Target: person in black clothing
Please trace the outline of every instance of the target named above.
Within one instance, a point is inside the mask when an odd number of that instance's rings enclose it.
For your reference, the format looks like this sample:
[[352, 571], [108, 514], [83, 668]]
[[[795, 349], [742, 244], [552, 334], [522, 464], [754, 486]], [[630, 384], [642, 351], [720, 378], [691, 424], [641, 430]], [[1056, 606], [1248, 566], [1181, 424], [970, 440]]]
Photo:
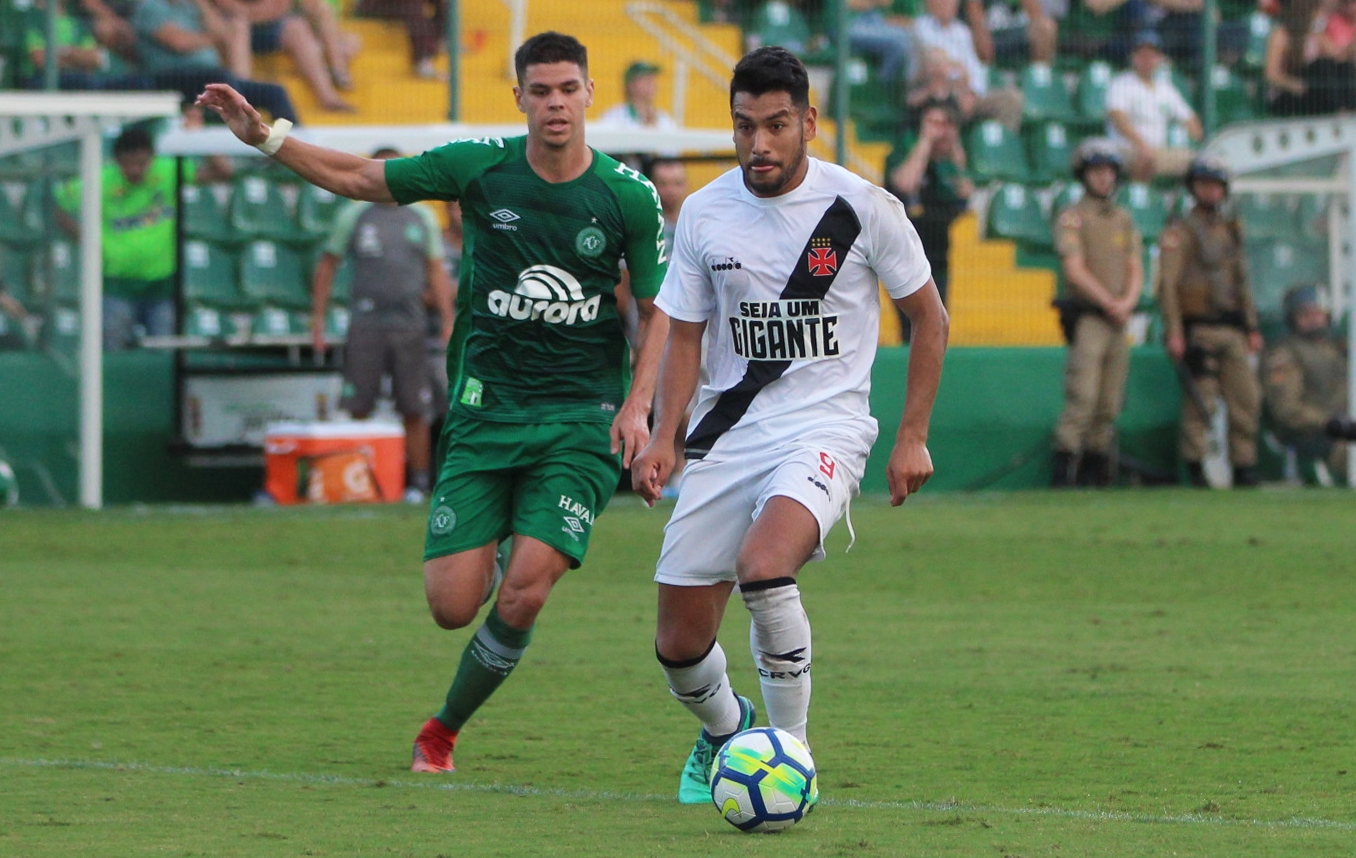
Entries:
[[[937, 99], [925, 102], [917, 108], [918, 127], [904, 136], [887, 157], [885, 167], [885, 188], [904, 202], [909, 217], [918, 232], [942, 300], [946, 301], [948, 277], [949, 230], [956, 218], [966, 211], [974, 186], [967, 173], [966, 156], [960, 137], [959, 109], [953, 100]], [[900, 317], [904, 342], [909, 341], [910, 331], [907, 318]]]

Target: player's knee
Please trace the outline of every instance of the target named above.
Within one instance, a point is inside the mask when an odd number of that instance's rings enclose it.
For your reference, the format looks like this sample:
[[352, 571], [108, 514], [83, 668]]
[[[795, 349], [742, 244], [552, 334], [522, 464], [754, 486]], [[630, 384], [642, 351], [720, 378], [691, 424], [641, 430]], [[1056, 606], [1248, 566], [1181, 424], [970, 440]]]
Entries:
[[794, 570], [788, 570], [780, 559], [769, 556], [765, 551], [741, 551], [736, 561], [736, 575], [742, 586], [750, 582], [771, 580], [789, 577]]
[[535, 623], [548, 598], [550, 590], [549, 586], [534, 585], [528, 586], [512, 586], [507, 580], [501, 586], [496, 604], [496, 608], [499, 614], [509, 625], [520, 628], [526, 628]]
[[474, 621], [478, 612], [479, 605], [464, 604], [445, 599], [440, 599], [430, 595], [428, 601], [431, 614], [434, 621], [440, 628], [447, 630], [454, 630], [466, 627]]

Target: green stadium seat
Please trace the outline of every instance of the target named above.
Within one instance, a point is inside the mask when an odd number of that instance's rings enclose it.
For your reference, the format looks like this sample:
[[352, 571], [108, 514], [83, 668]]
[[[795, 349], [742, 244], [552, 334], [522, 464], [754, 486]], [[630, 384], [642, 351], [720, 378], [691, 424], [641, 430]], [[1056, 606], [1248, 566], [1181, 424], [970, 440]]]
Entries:
[[1131, 182], [1122, 186], [1117, 192], [1116, 201], [1129, 210], [1134, 224], [1146, 241], [1157, 241], [1167, 222], [1169, 208], [1163, 193], [1146, 184], [1138, 182]]
[[251, 304], [240, 291], [238, 285], [238, 270], [236, 256], [225, 247], [198, 240], [190, 240], [183, 243], [182, 254], [183, 266], [181, 276], [184, 301], [225, 311], [248, 308]]
[[339, 210], [346, 204], [347, 200], [332, 193], [309, 183], [303, 183], [300, 187], [297, 205], [297, 229], [300, 235], [313, 239], [327, 238], [332, 231], [334, 222]]
[[81, 279], [79, 246], [72, 240], [58, 239], [53, 241], [47, 246], [46, 261], [47, 267], [46, 274], [50, 293], [54, 302], [67, 306], [79, 306], [81, 294]]
[[986, 237], [1012, 240], [1033, 250], [1051, 251], [1054, 245], [1051, 226], [1042, 209], [1037, 194], [1019, 183], [1011, 182], [996, 188], [988, 203], [986, 218]]
[[34, 288], [33, 264], [31, 254], [24, 249], [0, 243], [0, 281], [9, 295], [29, 309], [37, 309], [39, 296]]
[[1243, 67], [1255, 71], [1259, 71], [1264, 67], [1266, 45], [1272, 26], [1272, 18], [1259, 10], [1255, 10], [1248, 17], [1249, 36], [1242, 60]]
[[1328, 249], [1325, 243], [1311, 240], [1253, 240], [1248, 242], [1247, 252], [1250, 270], [1250, 280], [1256, 304], [1260, 314], [1279, 314], [1284, 293], [1292, 286], [1299, 283], [1328, 282]]
[[281, 243], [267, 240], [252, 241], [242, 249], [239, 264], [240, 289], [243, 295], [260, 305], [288, 310], [308, 310], [311, 304], [311, 297], [301, 256], [294, 250]]
[[1062, 211], [1078, 202], [1083, 196], [1085, 192], [1083, 185], [1077, 181], [1069, 181], [1058, 189], [1052, 199], [1051, 210], [1052, 218], [1057, 218]]
[[1100, 128], [1105, 125], [1105, 97], [1114, 73], [1111, 64], [1098, 60], [1087, 64], [1079, 76], [1075, 91], [1075, 101], [1080, 123], [1085, 127]]
[[1073, 136], [1063, 123], [1051, 121], [1028, 128], [1024, 133], [1033, 181], [1045, 184], [1069, 178], [1071, 157], [1075, 144]]
[[278, 183], [262, 175], [244, 175], [236, 180], [232, 189], [228, 218], [232, 232], [242, 240], [261, 239], [275, 241], [286, 241], [297, 237], [296, 223]]
[[180, 207], [184, 237], [219, 243], [235, 241], [236, 236], [227, 217], [228, 205], [219, 200], [215, 189], [211, 186], [189, 185], [181, 187]]
[[1232, 123], [1248, 121], [1256, 118], [1257, 113], [1252, 95], [1249, 91], [1246, 82], [1226, 66], [1216, 66], [1210, 76], [1211, 86], [1214, 92], [1217, 124], [1221, 126]]
[[43, 239], [53, 227], [50, 215], [50, 207], [47, 203], [49, 196], [49, 182], [39, 179], [31, 182], [9, 182], [0, 184], [0, 242], [29, 246]]
[[1244, 193], [1235, 196], [1235, 213], [1242, 223], [1248, 239], [1293, 241], [1301, 238], [1302, 234], [1298, 210], [1298, 201], [1279, 194], [1266, 194]]
[[981, 184], [997, 181], [1027, 182], [1031, 180], [1031, 171], [1021, 141], [1013, 132], [995, 120], [986, 120], [972, 126], [966, 133], [966, 149], [971, 174], [975, 181]]
[[746, 45], [751, 49], [761, 46], [780, 46], [798, 55], [806, 54], [813, 45], [813, 31], [805, 14], [786, 0], [767, 0], [756, 9], [745, 28]]
[[1018, 86], [1023, 95], [1023, 121], [1030, 123], [1037, 123], [1053, 121], [1062, 122], [1074, 121], [1077, 117], [1072, 99], [1061, 77], [1054, 72], [1050, 66], [1040, 63], [1027, 65], [1018, 74]]
[[267, 306], [254, 316], [251, 324], [250, 333], [256, 336], [285, 336], [309, 333], [309, 315], [298, 311], [290, 311], [279, 307]]

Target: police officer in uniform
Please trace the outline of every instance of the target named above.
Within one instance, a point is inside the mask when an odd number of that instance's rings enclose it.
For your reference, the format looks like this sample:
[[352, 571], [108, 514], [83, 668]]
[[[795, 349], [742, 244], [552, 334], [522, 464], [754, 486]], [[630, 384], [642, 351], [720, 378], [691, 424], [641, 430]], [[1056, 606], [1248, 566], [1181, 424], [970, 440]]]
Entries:
[[1165, 327], [1167, 352], [1179, 369], [1185, 388], [1179, 448], [1192, 486], [1209, 487], [1202, 466], [1214, 399], [1222, 396], [1227, 411], [1229, 460], [1233, 468], [1233, 486], [1255, 486], [1256, 442], [1260, 409], [1260, 390], [1248, 356], [1259, 351], [1263, 344], [1248, 278], [1241, 225], [1225, 209], [1231, 174], [1220, 159], [1202, 155], [1191, 162], [1184, 180], [1195, 204], [1191, 211], [1165, 229], [1160, 242], [1160, 303]]
[[1347, 380], [1348, 366], [1345, 344], [1333, 334], [1330, 315], [1323, 290], [1319, 285], [1304, 284], [1292, 287], [1284, 296], [1283, 305], [1288, 334], [1265, 350], [1261, 363], [1261, 379], [1269, 421], [1279, 439], [1303, 457], [1324, 460], [1334, 478], [1345, 479], [1347, 465], [1347, 444], [1330, 441], [1324, 427], [1333, 418], [1348, 414]]
[[1141, 238], [1127, 210], [1112, 201], [1116, 189], [1124, 174], [1124, 163], [1117, 147], [1104, 137], [1085, 140], [1075, 151], [1071, 169], [1086, 191], [1081, 199], [1058, 215], [1055, 244], [1060, 255], [1065, 295], [1057, 302], [1069, 347], [1065, 375], [1065, 405], [1055, 431], [1051, 486], [1107, 486], [1112, 482], [1111, 455], [1115, 432], [1113, 427], [1121, 409], [1129, 362], [1129, 345], [1124, 329], [1139, 300], [1142, 286]]

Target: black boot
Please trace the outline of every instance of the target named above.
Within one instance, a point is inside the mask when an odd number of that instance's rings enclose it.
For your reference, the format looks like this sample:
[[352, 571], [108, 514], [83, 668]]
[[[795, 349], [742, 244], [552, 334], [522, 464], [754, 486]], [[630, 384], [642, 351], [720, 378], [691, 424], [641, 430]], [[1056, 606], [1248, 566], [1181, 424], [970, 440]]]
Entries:
[[1211, 488], [1205, 474], [1203, 466], [1200, 462], [1186, 462], [1185, 465], [1187, 472], [1188, 484], [1193, 487], [1198, 488]]
[[1074, 453], [1062, 450], [1055, 450], [1052, 456], [1052, 472], [1050, 484], [1050, 488], [1071, 488], [1074, 484]]
[[1259, 486], [1259, 481], [1252, 466], [1235, 466], [1233, 469], [1233, 488], [1253, 488]]
[[1103, 453], [1084, 452], [1078, 468], [1077, 482], [1079, 486], [1099, 488], [1108, 487], [1111, 483], [1111, 465], [1109, 457]]

